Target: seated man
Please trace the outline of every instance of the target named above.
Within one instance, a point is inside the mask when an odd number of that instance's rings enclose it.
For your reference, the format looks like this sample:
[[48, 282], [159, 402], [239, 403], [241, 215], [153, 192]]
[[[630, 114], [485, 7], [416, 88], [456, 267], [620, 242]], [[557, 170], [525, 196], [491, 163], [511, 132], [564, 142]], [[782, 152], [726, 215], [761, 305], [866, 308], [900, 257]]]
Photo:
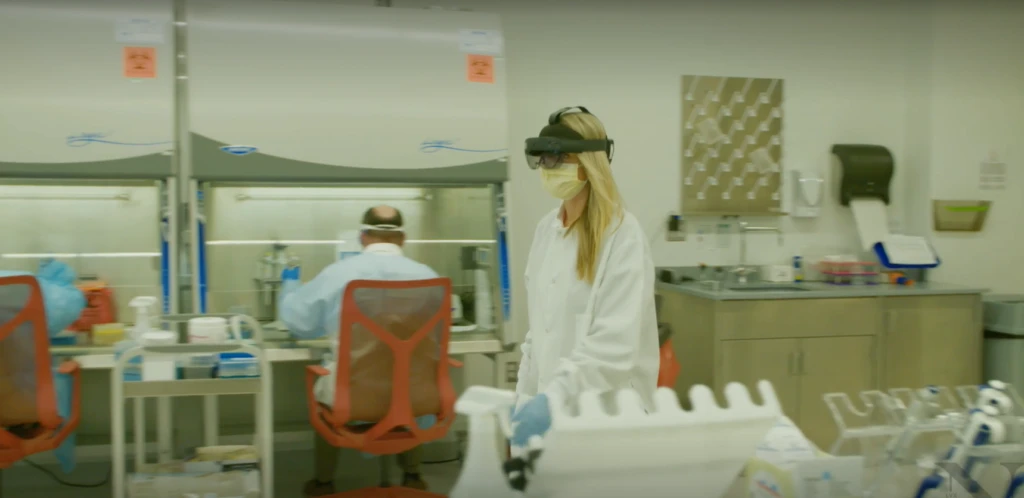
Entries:
[[[438, 274], [425, 265], [404, 257], [402, 248], [405, 238], [402, 228], [403, 223], [401, 213], [392, 207], [380, 206], [366, 211], [363, 220], [363, 229], [360, 240], [364, 252], [359, 255], [336, 262], [326, 268], [310, 282], [284, 296], [279, 317], [293, 335], [306, 339], [328, 336], [335, 339], [338, 333], [342, 298], [347, 284], [354, 280], [378, 280], [397, 281], [420, 280], [438, 278]], [[326, 496], [334, 493], [333, 478], [338, 459], [338, 450], [318, 436], [315, 441], [315, 478], [307, 484], [304, 491], [307, 496]], [[420, 472], [420, 447], [399, 455], [399, 463], [404, 473], [402, 486], [422, 490], [427, 489]], [[335, 377], [331, 375], [319, 379], [315, 388], [316, 397], [322, 404], [331, 405], [334, 399]], [[327, 368], [334, 372], [333, 365], [327, 364]]]
[[[0, 426], [7, 427], [30, 425], [38, 421], [35, 386], [35, 349], [34, 338], [27, 325], [13, 329], [10, 335], [0, 338]], [[76, 274], [70, 267], [62, 262], [48, 260], [41, 263], [36, 276], [42, 295], [49, 337], [60, 333], [77, 319], [86, 306], [84, 295], [75, 286]], [[16, 286], [2, 286], [0, 290], [0, 325], [6, 324], [20, 313], [27, 297], [24, 291]], [[26, 272], [0, 271], [0, 277], [30, 275]]]

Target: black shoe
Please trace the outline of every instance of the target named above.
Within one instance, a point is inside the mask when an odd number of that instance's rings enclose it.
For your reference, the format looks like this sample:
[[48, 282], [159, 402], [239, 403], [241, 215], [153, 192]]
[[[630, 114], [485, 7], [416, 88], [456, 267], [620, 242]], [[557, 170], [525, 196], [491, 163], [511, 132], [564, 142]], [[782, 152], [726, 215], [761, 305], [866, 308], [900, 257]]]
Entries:
[[303, 489], [303, 493], [306, 498], [312, 498], [332, 495], [335, 494], [333, 483], [332, 481], [324, 482], [320, 482], [314, 479], [307, 482]]
[[402, 483], [402, 487], [407, 488], [419, 490], [426, 491], [428, 487], [426, 482], [423, 480], [421, 475], [417, 473], [415, 474], [405, 473], [403, 477]]

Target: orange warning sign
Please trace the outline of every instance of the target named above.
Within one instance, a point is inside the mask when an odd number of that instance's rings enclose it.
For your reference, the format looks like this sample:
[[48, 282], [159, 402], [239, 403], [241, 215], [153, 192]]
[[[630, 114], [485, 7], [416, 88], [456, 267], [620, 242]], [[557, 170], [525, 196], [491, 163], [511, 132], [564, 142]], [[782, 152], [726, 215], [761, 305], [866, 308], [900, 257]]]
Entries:
[[124, 77], [132, 79], [151, 79], [156, 77], [156, 49], [153, 47], [123, 47], [123, 65]]
[[474, 83], [481, 83], [494, 84], [494, 60], [493, 56], [475, 55], [471, 54], [467, 56], [467, 81]]

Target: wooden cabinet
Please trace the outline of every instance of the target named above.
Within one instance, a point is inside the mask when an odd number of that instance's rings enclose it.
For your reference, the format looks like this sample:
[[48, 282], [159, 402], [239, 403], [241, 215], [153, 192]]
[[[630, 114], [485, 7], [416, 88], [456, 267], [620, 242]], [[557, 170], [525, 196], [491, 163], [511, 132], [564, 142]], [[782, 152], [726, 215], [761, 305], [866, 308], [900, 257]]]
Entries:
[[799, 379], [795, 374], [796, 361], [799, 348], [799, 339], [764, 339], [762, 340], [733, 340], [721, 342], [717, 362], [714, 389], [719, 397], [724, 390], [724, 386], [730, 382], [740, 382], [752, 390], [758, 381], [765, 380], [771, 382], [785, 413], [792, 418], [798, 413], [800, 388]]
[[807, 437], [816, 443], [819, 447], [827, 450], [838, 435], [834, 420], [823, 399], [825, 394], [836, 392], [855, 393], [878, 388], [877, 338], [873, 336], [849, 336], [845, 337], [814, 338], [801, 339], [800, 356], [797, 361], [801, 400], [797, 420]]
[[716, 372], [715, 390], [720, 393], [729, 382], [740, 382], [751, 388], [761, 379], [771, 382], [786, 415], [803, 428], [805, 435], [820, 446], [827, 447], [836, 437], [835, 423], [823, 400], [825, 394], [833, 392], [846, 392], [853, 393], [877, 388], [876, 338], [872, 336], [849, 336], [822, 338], [731, 340], [721, 341]]
[[820, 447], [828, 448], [836, 437], [836, 426], [822, 396], [835, 391], [855, 395], [864, 390], [922, 386], [933, 384], [955, 386], [979, 383], [981, 374], [981, 350], [980, 295], [928, 296], [900, 298], [854, 298], [714, 301], [678, 292], [659, 291], [663, 299], [661, 319], [673, 326], [673, 348], [683, 368], [675, 386], [683, 406], [688, 406], [687, 392], [695, 383], [713, 386], [722, 403], [722, 391], [729, 382], [741, 382], [753, 391], [758, 380], [771, 381], [785, 413]]
[[981, 313], [981, 298], [977, 295], [956, 296], [942, 296], [895, 298], [887, 300], [885, 314], [886, 321], [885, 348], [885, 384], [890, 387], [921, 387], [926, 385], [957, 386], [983, 383], [982, 369], [983, 327]]

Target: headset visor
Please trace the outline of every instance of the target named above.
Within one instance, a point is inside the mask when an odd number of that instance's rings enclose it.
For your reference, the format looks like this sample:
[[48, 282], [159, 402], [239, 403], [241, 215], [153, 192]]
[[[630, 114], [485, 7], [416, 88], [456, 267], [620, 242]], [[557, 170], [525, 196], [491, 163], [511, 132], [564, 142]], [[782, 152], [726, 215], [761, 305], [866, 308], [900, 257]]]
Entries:
[[546, 136], [525, 139], [525, 150], [527, 163], [531, 169], [546, 168], [555, 168], [563, 162], [567, 154], [586, 152], [608, 151], [610, 146], [610, 140], [588, 140], [570, 139]]

